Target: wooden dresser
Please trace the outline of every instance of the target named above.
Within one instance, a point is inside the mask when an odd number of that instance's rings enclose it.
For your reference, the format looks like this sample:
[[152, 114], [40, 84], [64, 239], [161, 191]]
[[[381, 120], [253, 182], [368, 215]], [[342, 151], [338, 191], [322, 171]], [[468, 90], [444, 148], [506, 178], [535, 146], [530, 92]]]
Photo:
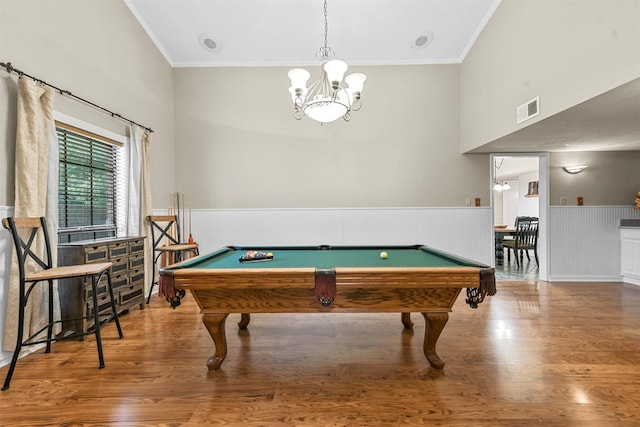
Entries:
[[[58, 244], [58, 266], [111, 261], [112, 265], [111, 274], [112, 284], [118, 315], [137, 305], [144, 310], [144, 237], [122, 237]], [[60, 280], [58, 288], [62, 318], [76, 318], [93, 315], [91, 279], [75, 278], [74, 279]], [[78, 332], [86, 332], [92, 327], [94, 322], [89, 319], [81, 319], [62, 323], [63, 333]], [[110, 302], [106, 288], [106, 275], [100, 283], [98, 289], [98, 306], [101, 313], [110, 311]]]

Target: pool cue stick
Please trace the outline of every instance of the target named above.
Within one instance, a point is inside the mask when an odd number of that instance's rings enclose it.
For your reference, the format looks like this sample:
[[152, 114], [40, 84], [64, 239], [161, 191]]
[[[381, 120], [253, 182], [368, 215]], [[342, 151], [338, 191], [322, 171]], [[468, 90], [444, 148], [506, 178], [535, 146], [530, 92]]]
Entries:
[[182, 215], [182, 219], [183, 221], [181, 222], [182, 226], [182, 231], [181, 235], [183, 239], [184, 238], [186, 237], [186, 228], [185, 203], [185, 193], [183, 192], [181, 193], [182, 197], [182, 209], [183, 207]]
[[[176, 214], [176, 206], [175, 193], [171, 193], [171, 216], [175, 216]], [[174, 240], [176, 237], [176, 232], [175, 230], [176, 224], [175, 221], [171, 226], [170, 231], [170, 235]], [[173, 244], [173, 241], [168, 243]], [[177, 222], [177, 217], [176, 220]]]
[[[173, 213], [173, 195], [174, 194], [170, 193], [170, 202], [169, 206], [167, 210], [167, 215], [171, 216]], [[167, 265], [167, 253], [163, 251], [162, 256], [162, 265], [165, 266]], [[170, 244], [170, 242], [165, 238], [165, 244]], [[171, 235], [171, 229], [169, 229], [167, 234]]]
[[194, 240], [192, 234], [192, 211], [190, 206], [189, 211], [189, 237], [188, 242], [190, 245], [194, 244]]
[[176, 227], [175, 232], [177, 233], [173, 236], [178, 238], [177, 239], [179, 244], [180, 242], [180, 194], [181, 193], [177, 192], [175, 193], [176, 197], [176, 201], [177, 205], [176, 206], [177, 210], [176, 211], [177, 216], [176, 214], [177, 221], [175, 225]]
[[[174, 193], [171, 193], [170, 196], [170, 202], [169, 215], [173, 216], [174, 214]], [[170, 234], [173, 238], [173, 224], [169, 230], [169, 236]]]

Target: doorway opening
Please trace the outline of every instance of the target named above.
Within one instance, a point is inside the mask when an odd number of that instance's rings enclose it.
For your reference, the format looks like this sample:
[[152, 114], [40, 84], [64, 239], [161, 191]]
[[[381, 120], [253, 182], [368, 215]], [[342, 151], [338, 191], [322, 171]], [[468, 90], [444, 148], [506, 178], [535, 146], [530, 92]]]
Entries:
[[[495, 231], [495, 240], [496, 254], [495, 258], [496, 278], [500, 280], [538, 280], [546, 277], [546, 252], [544, 248], [545, 237], [546, 203], [544, 203], [547, 185], [547, 154], [532, 154], [520, 153], [518, 154], [491, 154], [491, 160], [492, 208]], [[502, 240], [515, 238], [507, 230], [515, 230], [517, 217], [534, 217], [539, 219], [537, 246], [538, 262], [536, 262], [533, 251], [527, 251], [528, 257], [524, 255], [522, 263], [517, 263], [513, 251], [504, 252], [502, 245]]]

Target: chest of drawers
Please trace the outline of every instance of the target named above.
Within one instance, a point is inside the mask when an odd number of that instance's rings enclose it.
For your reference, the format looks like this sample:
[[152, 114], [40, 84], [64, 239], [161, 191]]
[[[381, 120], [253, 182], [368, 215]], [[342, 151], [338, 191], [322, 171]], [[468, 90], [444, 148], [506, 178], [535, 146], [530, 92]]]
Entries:
[[[137, 305], [143, 310], [144, 306], [144, 237], [123, 237], [59, 244], [58, 249], [58, 266], [112, 261], [111, 275], [112, 285], [118, 315]], [[63, 323], [62, 327], [64, 334], [81, 331], [86, 333], [93, 325], [93, 321], [82, 317], [93, 316], [92, 295], [90, 279], [76, 278], [59, 281], [58, 288], [62, 318], [77, 318]], [[98, 287], [98, 309], [100, 313], [110, 311], [110, 302], [106, 287], [106, 277], [103, 278]]]

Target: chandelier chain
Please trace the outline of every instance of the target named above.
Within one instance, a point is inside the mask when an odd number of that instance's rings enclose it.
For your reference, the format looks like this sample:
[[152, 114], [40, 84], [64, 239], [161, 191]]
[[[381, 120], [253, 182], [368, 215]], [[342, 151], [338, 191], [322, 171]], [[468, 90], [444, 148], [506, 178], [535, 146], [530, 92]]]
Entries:
[[327, 4], [327, 0], [325, 0], [324, 3], [324, 47], [326, 51], [328, 48], [328, 21]]
[[327, 0], [325, 0], [324, 3], [324, 45], [318, 49], [320, 50], [316, 54], [317, 57], [322, 60], [327, 60], [336, 55], [328, 45], [328, 15]]

